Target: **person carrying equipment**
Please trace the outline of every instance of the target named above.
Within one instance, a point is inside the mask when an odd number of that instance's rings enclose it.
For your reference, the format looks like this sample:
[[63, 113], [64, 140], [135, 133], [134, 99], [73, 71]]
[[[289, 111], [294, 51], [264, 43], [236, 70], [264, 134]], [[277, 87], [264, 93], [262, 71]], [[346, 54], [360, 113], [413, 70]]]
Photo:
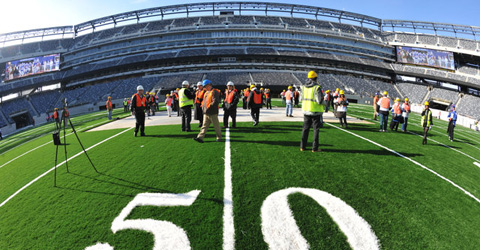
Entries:
[[239, 92], [235, 89], [233, 81], [229, 81], [227, 84], [227, 88], [225, 91], [225, 97], [223, 105], [224, 112], [224, 116], [223, 123], [224, 124], [223, 128], [228, 128], [229, 126], [228, 120], [230, 116], [232, 119], [232, 128], [236, 128], [236, 123], [237, 105], [239, 101], [238, 93]]
[[247, 87], [244, 91], [243, 98], [243, 109], [247, 109], [248, 108], [247, 101], [248, 103], [248, 98], [250, 94], [250, 92], [248, 88]]
[[449, 120], [448, 129], [447, 127], [447, 132], [449, 136], [450, 141], [453, 142], [454, 134], [454, 129], [456, 124], [457, 118], [457, 113], [455, 107], [455, 105], [452, 105], [452, 108], [447, 117]]
[[194, 119], [199, 121], [199, 127], [202, 127], [203, 121], [203, 113], [201, 105], [203, 101], [205, 91], [203, 88], [202, 82], [198, 82], [197, 85], [197, 89], [195, 95], [195, 100], [194, 115]]
[[109, 95], [108, 98], [106, 102], [106, 108], [108, 112], [108, 120], [112, 120], [112, 116], [113, 106], [111, 101], [111, 97]]
[[259, 89], [254, 85], [251, 85], [251, 91], [248, 97], [247, 104], [248, 107], [251, 111], [251, 116], [254, 122], [253, 126], [257, 126], [259, 124], [259, 120], [260, 110], [262, 108], [263, 104], [263, 96]]
[[191, 121], [191, 109], [194, 103], [193, 99], [195, 97], [191, 90], [189, 88], [189, 82], [187, 81], [183, 81], [182, 84], [182, 88], [178, 91], [180, 112], [182, 117], [182, 131], [189, 132], [193, 131], [192, 130], [190, 125]]
[[286, 117], [293, 117], [292, 113], [293, 113], [293, 98], [292, 86], [288, 86], [288, 91], [286, 92], [285, 93], [286, 113]]
[[337, 113], [336, 111], [336, 116], [339, 120], [340, 122], [340, 126], [343, 127], [348, 128], [346, 117], [347, 111], [347, 107], [349, 104], [347, 98], [346, 98], [343, 90], [341, 90], [340, 89], [338, 98], [336, 100], [336, 104], [335, 102]]
[[402, 111], [401, 108], [400, 103], [400, 99], [396, 97], [395, 102], [391, 109], [392, 115], [392, 120], [390, 124], [390, 128], [391, 130], [395, 129], [395, 131], [399, 131], [398, 130], [399, 123], [403, 123]]
[[167, 110], [168, 116], [171, 117], [173, 102], [173, 98], [168, 94], [167, 93], [165, 103]]
[[128, 112], [128, 102], [127, 98], [124, 98], [123, 103], [124, 108], [124, 112]]
[[137, 93], [132, 96], [131, 107], [131, 111], [133, 116], [134, 115], [136, 120], [136, 124], [134, 134], [135, 138], [137, 136], [139, 129], [141, 133], [141, 136], [145, 136], [145, 115], [146, 103], [147, 101], [145, 95], [143, 94], [144, 90], [143, 86], [139, 85], [138, 87], [137, 85]]
[[378, 104], [377, 104], [379, 100], [380, 99], [379, 94], [380, 93], [376, 92], [374, 97], [373, 100], [374, 117], [374, 120], [377, 120], [378, 113], [377, 112], [378, 108]]
[[323, 95], [321, 86], [317, 83], [317, 74], [313, 71], [308, 72], [308, 79], [305, 85], [302, 86], [302, 108], [304, 115], [304, 122], [300, 147], [300, 151], [305, 151], [310, 129], [313, 124], [314, 138], [312, 148], [312, 152], [320, 152], [319, 145], [319, 138], [320, 118], [324, 111], [323, 99]]
[[421, 114], [422, 117], [421, 122], [421, 126], [423, 127], [424, 131], [423, 139], [422, 144], [423, 145], [427, 144], [427, 137], [428, 131], [432, 129], [433, 123], [433, 114], [431, 110], [429, 108], [429, 103], [428, 101], [424, 103], [425, 107]]
[[380, 115], [380, 132], [387, 132], [387, 128], [389, 112], [390, 108], [390, 100], [388, 97], [388, 92], [386, 91], [384, 91], [382, 99], [381, 97], [377, 103], [378, 105], [378, 112]]
[[204, 115], [204, 121], [200, 132], [197, 137], [192, 139], [202, 144], [206, 133], [211, 124], [213, 123], [216, 134], [216, 141], [220, 142], [222, 138], [221, 129], [219, 124], [218, 115], [219, 104], [221, 99], [221, 93], [218, 89], [214, 89], [210, 80], [205, 79], [202, 84], [206, 91], [204, 97], [202, 104], [202, 108]]
[[405, 98], [405, 102], [403, 103], [401, 107], [403, 119], [404, 120], [402, 126], [401, 130], [404, 132], [407, 132], [407, 128], [409, 115], [411, 112], [411, 108], [409, 103], [409, 99], [407, 98]]
[[266, 89], [264, 95], [266, 101], [266, 105], [267, 109], [272, 109], [271, 100], [271, 96], [270, 89]]

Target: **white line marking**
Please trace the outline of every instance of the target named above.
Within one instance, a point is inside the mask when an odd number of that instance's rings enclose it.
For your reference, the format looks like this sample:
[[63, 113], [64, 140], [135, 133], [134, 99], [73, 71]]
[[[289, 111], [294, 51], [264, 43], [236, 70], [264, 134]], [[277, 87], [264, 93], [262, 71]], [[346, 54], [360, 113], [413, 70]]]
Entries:
[[476, 197], [472, 194], [452, 181], [432, 170], [416, 161], [397, 152], [389, 148], [371, 140], [366, 138], [347, 130], [340, 128], [329, 123], [325, 123], [330, 126], [343, 131], [373, 144], [386, 150], [407, 160], [424, 169], [432, 173], [438, 177], [446, 181], [455, 187], [464, 192], [464, 193], [472, 198], [479, 203], [480, 203], [480, 199]]
[[[55, 167], [53, 167], [30, 182], [18, 190], [4, 201], [0, 204], [0, 207], [4, 206], [5, 204], [21, 192], [34, 183], [55, 169]], [[98, 143], [86, 149], [86, 151], [88, 151], [103, 143], [112, 139], [132, 129], [133, 129], [133, 127], [122, 131], [106, 139], [105, 139]], [[79, 155], [83, 154], [83, 150], [68, 159], [68, 161], [69, 161], [79, 156]], [[65, 164], [66, 160], [56, 165], [57, 168], [64, 164]]]
[[269, 244], [269, 249], [309, 249], [310, 247], [307, 241], [302, 235], [291, 210], [288, 201], [288, 195], [296, 193], [301, 193], [308, 196], [316, 201], [320, 206], [324, 207], [329, 215], [345, 235], [350, 246], [355, 250], [362, 249], [380, 249], [378, 239], [368, 223], [350, 206], [342, 200], [324, 191], [308, 188], [289, 188], [277, 191], [268, 196], [261, 206], [261, 214], [262, 222], [261, 224], [265, 242]]
[[478, 166], [479, 167], [480, 167], [480, 163], [476, 162], [474, 162], [474, 165]]
[[[24, 153], [16, 157], [5, 163], [1, 165], [0, 164], [0, 168], [1, 168], [19, 158], [38, 149], [51, 143], [54, 143], [51, 141], [46, 143], [45, 143], [39, 146]], [[101, 122], [99, 123], [98, 123], [88, 126], [84, 128], [79, 128], [82, 130], [78, 132], [82, 132], [86, 130], [88, 130], [87, 129], [105, 122]], [[68, 136], [74, 133], [72, 132], [70, 132], [70, 133], [65, 136]], [[61, 139], [65, 138], [62, 135]], [[17, 147], [22, 145], [25, 143], [21, 143], [23, 144], [17, 146]], [[30, 141], [25, 142], [26, 143]], [[6, 153], [5, 151], [4, 153]]]
[[230, 135], [229, 128], [226, 129], [225, 144], [225, 178], [224, 201], [224, 209], [223, 220], [224, 224], [223, 231], [223, 250], [234, 250], [235, 241], [234, 237], [235, 237], [234, 225], [233, 210], [232, 179], [231, 160]]

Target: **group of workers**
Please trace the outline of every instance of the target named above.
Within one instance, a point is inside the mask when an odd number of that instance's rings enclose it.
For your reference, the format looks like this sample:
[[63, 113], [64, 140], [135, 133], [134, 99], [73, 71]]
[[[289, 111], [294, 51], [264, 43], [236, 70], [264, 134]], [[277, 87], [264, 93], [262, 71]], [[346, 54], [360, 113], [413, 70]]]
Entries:
[[[182, 131], [191, 133], [192, 107], [194, 114], [194, 119], [199, 121], [200, 132], [193, 140], [202, 143], [206, 133], [212, 123], [215, 131], [217, 143], [222, 140], [221, 128], [218, 118], [220, 104], [224, 110], [223, 128], [229, 128], [229, 119], [232, 119], [232, 128], [236, 128], [237, 105], [242, 97], [244, 107], [249, 110], [255, 127], [259, 124], [260, 110], [265, 104], [271, 103], [270, 89], [265, 90], [259, 86], [253, 85], [239, 92], [230, 80], [224, 93], [213, 87], [212, 82], [207, 79], [202, 82], [198, 82], [196, 90], [191, 89], [188, 81], [182, 82], [182, 88], [174, 91], [172, 95], [167, 94], [165, 102], [169, 118], [176, 105], [179, 113], [182, 117]], [[319, 128], [323, 127], [323, 113], [328, 111], [332, 106], [335, 117], [339, 119], [340, 126], [348, 128], [346, 116], [349, 104], [344, 91], [337, 88], [332, 94], [330, 90], [323, 91], [321, 86], [318, 82], [316, 72], [310, 71], [307, 76], [307, 81], [302, 87], [301, 91], [294, 91], [291, 86], [281, 95], [285, 100], [287, 117], [292, 117], [292, 110], [295, 103], [296, 96], [301, 97], [304, 120], [300, 150], [305, 152], [310, 130], [313, 126], [314, 137], [312, 147], [312, 152], [320, 152], [319, 145]], [[392, 112], [391, 130], [398, 130], [399, 124], [402, 124], [401, 130], [406, 133], [411, 106], [407, 97], [402, 104], [398, 97], [392, 106], [386, 90], [381, 97], [377, 92], [374, 98], [374, 121], [380, 116], [380, 132], [387, 132], [388, 117]], [[144, 89], [141, 85], [137, 87], [137, 93], [133, 96], [130, 104], [132, 113], [136, 118], [135, 137], [140, 130], [141, 136], [145, 136], [145, 114], [149, 100], [143, 93]], [[421, 123], [424, 133], [422, 144], [426, 144], [428, 132], [433, 126], [433, 115], [428, 102], [425, 102]], [[453, 132], [457, 116], [454, 105], [452, 111], [448, 116], [450, 122], [448, 128], [449, 137], [453, 142]], [[177, 99], [178, 104], [174, 105]]]

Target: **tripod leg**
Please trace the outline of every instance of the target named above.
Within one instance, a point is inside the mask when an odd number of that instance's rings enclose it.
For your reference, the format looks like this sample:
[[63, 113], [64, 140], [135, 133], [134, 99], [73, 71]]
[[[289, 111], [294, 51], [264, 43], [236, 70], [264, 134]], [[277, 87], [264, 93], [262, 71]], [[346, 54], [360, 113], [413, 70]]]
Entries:
[[65, 126], [66, 124], [64, 119], [65, 119], [67, 118], [63, 118], [62, 121], [63, 125], [64, 139], [64, 145], [65, 157], [65, 161], [67, 172], [69, 172], [68, 161], [67, 151], [66, 136], [66, 126]]
[[88, 155], [82, 143], [79, 138], [75, 129], [70, 119], [68, 118], [69, 123], [78, 141], [82, 148], [84, 153], [88, 159], [94, 169], [97, 173], [99, 173], [98, 171], [94, 165], [92, 161]]
[[54, 168], [54, 187], [56, 187], [56, 179], [57, 173], [56, 168], [57, 164], [58, 150], [58, 145], [56, 145], [56, 150]]

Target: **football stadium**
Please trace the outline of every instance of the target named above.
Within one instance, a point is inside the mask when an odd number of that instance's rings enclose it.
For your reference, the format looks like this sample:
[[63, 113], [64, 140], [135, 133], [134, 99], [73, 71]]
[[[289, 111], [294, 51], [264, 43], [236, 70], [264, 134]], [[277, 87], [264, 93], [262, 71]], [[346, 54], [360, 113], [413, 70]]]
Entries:
[[21, 31], [0, 34], [0, 249], [427, 249], [477, 249], [480, 244], [480, 79], [480, 26], [387, 19], [341, 10], [297, 4], [293, 3], [237, 2], [217, 2], [168, 5], [115, 14], [73, 25]]

